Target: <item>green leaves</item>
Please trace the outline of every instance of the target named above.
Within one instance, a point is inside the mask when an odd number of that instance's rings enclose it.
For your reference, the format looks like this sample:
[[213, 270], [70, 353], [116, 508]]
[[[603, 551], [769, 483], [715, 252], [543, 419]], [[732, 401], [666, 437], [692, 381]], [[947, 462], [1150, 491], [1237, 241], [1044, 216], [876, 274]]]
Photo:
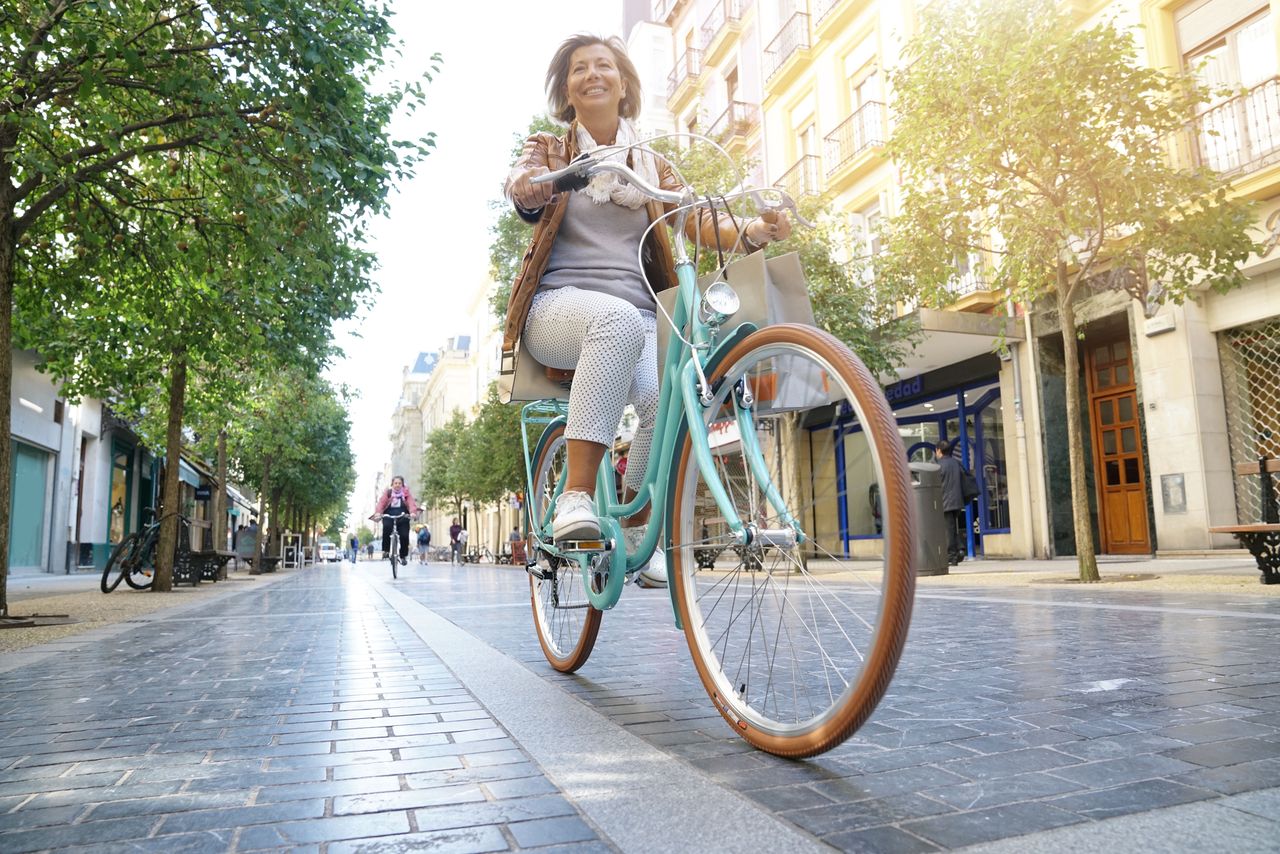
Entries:
[[910, 62], [893, 75], [897, 124], [887, 149], [902, 170], [902, 206], [889, 231], [884, 275], [928, 305], [950, 301], [958, 258], [978, 255], [991, 281], [1007, 289], [1016, 301], [1029, 302], [1058, 285], [1052, 270], [1060, 260], [1068, 266], [1067, 287], [1073, 290], [1112, 266], [1123, 265], [1147, 271], [1139, 297], [1158, 290], [1162, 299], [1183, 300], [1194, 283], [1208, 279], [1216, 286], [1238, 281], [1238, 273], [1217, 259], [1246, 257], [1250, 243], [1240, 224], [1248, 220], [1245, 203], [1226, 199], [1222, 179], [1169, 162], [1169, 143], [1185, 132], [1191, 110], [1204, 94], [1191, 78], [1142, 67], [1132, 35], [1105, 24], [1082, 30], [1050, 0], [1010, 4], [1002, 0], [942, 1], [925, 10], [921, 34], [906, 47]]

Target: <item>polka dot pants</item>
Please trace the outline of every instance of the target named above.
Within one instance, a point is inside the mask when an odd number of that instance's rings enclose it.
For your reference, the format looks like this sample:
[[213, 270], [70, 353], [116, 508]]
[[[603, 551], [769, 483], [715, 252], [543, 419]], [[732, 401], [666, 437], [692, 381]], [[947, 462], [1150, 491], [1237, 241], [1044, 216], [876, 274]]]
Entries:
[[640, 422], [631, 445], [624, 484], [634, 489], [642, 482], [650, 448], [659, 399], [656, 352], [656, 318], [653, 312], [644, 311], [619, 298], [606, 294], [568, 287], [538, 292], [532, 302], [522, 339], [526, 351], [545, 366], [575, 372], [570, 391], [566, 438], [584, 440], [611, 447], [626, 404], [632, 402]]

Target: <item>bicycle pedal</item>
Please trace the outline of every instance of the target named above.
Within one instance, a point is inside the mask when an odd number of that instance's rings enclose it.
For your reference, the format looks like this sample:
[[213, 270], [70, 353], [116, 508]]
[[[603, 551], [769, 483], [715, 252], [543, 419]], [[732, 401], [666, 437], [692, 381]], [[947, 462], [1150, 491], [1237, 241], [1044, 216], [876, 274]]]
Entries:
[[612, 541], [598, 538], [596, 539], [568, 540], [556, 541], [555, 546], [562, 554], [573, 553], [595, 553], [612, 550]]

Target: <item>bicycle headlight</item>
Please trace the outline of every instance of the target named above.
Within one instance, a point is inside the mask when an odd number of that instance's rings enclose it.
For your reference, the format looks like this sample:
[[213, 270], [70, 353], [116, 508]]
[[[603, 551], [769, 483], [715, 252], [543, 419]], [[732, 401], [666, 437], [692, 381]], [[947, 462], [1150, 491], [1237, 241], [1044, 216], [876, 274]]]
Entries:
[[724, 281], [717, 281], [712, 284], [703, 292], [700, 307], [703, 321], [710, 324], [721, 324], [740, 309], [740, 299], [734, 290]]

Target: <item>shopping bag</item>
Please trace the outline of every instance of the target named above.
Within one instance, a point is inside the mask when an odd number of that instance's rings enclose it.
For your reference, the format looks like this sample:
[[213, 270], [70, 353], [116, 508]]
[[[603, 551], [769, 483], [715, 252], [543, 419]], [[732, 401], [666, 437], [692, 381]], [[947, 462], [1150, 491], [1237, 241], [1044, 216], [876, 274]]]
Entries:
[[522, 348], [518, 341], [512, 351], [502, 351], [497, 385], [499, 398], [502, 403], [525, 402], [549, 399], [567, 400], [572, 376], [570, 371], [550, 371]]
[[[814, 326], [814, 316], [798, 254], [792, 252], [766, 259], [761, 250], [727, 263], [722, 269], [699, 278], [698, 285], [700, 293], [716, 281], [726, 281], [738, 295], [741, 307], [726, 323], [733, 324], [749, 321], [762, 328], [777, 323], [796, 323]], [[778, 412], [830, 404], [829, 380], [824, 371], [810, 361], [778, 357], [771, 362], [773, 370], [755, 377], [753, 387], [757, 412]], [[661, 372], [671, 334], [670, 323], [658, 312], [658, 342], [659, 368]], [[673, 317], [677, 288], [671, 288], [657, 293], [659, 303]]]

